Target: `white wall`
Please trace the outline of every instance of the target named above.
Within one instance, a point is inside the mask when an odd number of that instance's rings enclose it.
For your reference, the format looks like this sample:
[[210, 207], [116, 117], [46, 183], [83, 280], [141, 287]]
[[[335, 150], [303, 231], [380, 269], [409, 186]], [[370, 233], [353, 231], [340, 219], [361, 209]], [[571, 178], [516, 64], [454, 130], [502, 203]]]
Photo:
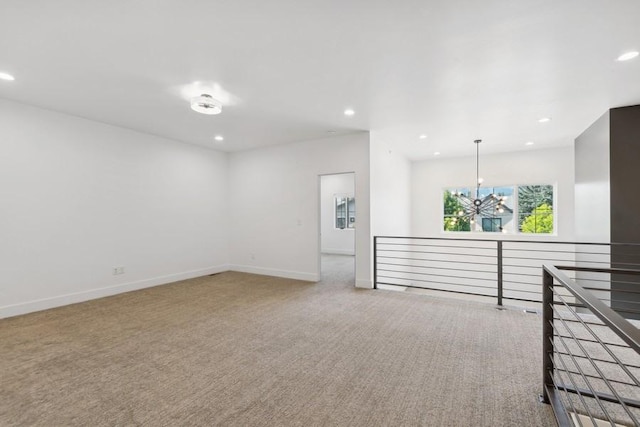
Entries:
[[554, 149], [546, 149], [482, 155], [480, 159], [480, 176], [484, 178], [483, 186], [494, 186], [514, 184], [556, 184], [556, 235], [527, 235], [492, 233], [445, 233], [442, 229], [443, 208], [442, 204], [443, 190], [448, 187], [464, 187], [473, 186], [476, 177], [475, 157], [453, 158], [442, 158], [416, 162], [412, 164], [411, 210], [412, 214], [412, 235], [423, 237], [451, 237], [503, 239], [530, 239], [574, 241], [574, 161], [573, 146]]
[[[349, 228], [339, 229], [335, 227], [335, 197], [354, 197], [355, 187], [355, 179], [352, 173], [346, 174], [338, 174], [321, 176], [321, 193], [320, 197], [321, 211], [321, 252], [330, 254], [355, 255], [355, 228]], [[357, 215], [358, 204], [358, 200], [355, 201]]]
[[575, 230], [578, 240], [583, 241], [603, 242], [607, 243], [611, 241], [610, 161], [610, 113], [608, 111], [575, 140]]
[[[473, 157], [412, 162], [390, 149], [385, 142], [361, 133], [228, 154], [7, 101], [0, 102], [0, 318], [229, 269], [309, 280], [319, 280], [320, 175], [354, 172], [357, 222], [355, 233], [357, 287], [371, 287], [371, 235], [451, 236], [442, 232], [442, 191], [444, 187], [469, 185], [475, 178]], [[550, 239], [573, 240], [574, 166], [573, 148], [554, 149], [482, 156], [482, 171], [486, 185], [522, 183], [557, 183], [558, 234]], [[112, 275], [112, 268], [124, 265], [125, 275]], [[473, 237], [497, 238], [493, 233]]]
[[[611, 238], [610, 141], [610, 111], [608, 111], [575, 139], [575, 220], [574, 229], [577, 241], [610, 243]], [[577, 254], [577, 260], [583, 265], [593, 267], [607, 267], [611, 262], [610, 247], [601, 247], [589, 246], [588, 252], [603, 252], [599, 257], [591, 254]], [[612, 278], [607, 274], [588, 272], [577, 272], [576, 277], [580, 280], [600, 280], [600, 282], [582, 282], [609, 290]], [[612, 298], [609, 292], [594, 292], [597, 296], [606, 302]], [[592, 265], [584, 263], [595, 259], [600, 265]]]
[[[207, 149], [7, 101], [0, 100], [0, 318], [224, 270], [228, 264], [228, 233], [227, 160], [226, 155]], [[125, 266], [125, 274], [114, 276], [111, 269], [116, 266]]]
[[319, 280], [320, 274], [319, 252], [320, 248], [319, 234], [320, 228], [319, 207], [320, 175], [348, 172], [355, 172], [355, 196], [357, 201], [355, 238], [356, 242], [356, 287], [371, 287], [370, 257], [369, 150], [369, 133], [360, 133], [350, 135], [264, 148], [230, 154], [230, 211], [234, 213], [229, 223], [232, 233], [230, 256], [233, 270], [280, 276], [313, 281]]
[[404, 236], [411, 236], [411, 178], [411, 162], [401, 154], [393, 149], [380, 137], [373, 133], [371, 140], [371, 225], [373, 235]]

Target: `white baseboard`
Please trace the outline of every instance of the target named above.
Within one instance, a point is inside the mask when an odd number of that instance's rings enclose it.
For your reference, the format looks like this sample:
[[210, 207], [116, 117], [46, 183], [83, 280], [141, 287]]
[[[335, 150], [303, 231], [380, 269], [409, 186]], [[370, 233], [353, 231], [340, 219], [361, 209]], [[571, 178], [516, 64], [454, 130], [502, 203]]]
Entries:
[[354, 256], [355, 254], [355, 250], [351, 249], [352, 250], [346, 249], [348, 250], [341, 249], [325, 248], [327, 249], [322, 249], [321, 253], [326, 254], [345, 255], [349, 255]]
[[5, 318], [58, 307], [113, 295], [160, 285], [222, 272], [230, 270], [228, 265], [222, 265], [184, 272], [127, 283], [94, 289], [47, 298], [29, 301], [22, 303], [0, 307], [0, 318]]
[[303, 272], [274, 269], [253, 266], [241, 265], [230, 265], [229, 270], [233, 271], [249, 273], [270, 276], [287, 278], [306, 281], [316, 282], [320, 280], [320, 278], [318, 274], [309, 273]]
[[355, 286], [359, 288], [373, 289], [373, 284], [371, 280], [367, 280], [357, 279], [356, 282]]

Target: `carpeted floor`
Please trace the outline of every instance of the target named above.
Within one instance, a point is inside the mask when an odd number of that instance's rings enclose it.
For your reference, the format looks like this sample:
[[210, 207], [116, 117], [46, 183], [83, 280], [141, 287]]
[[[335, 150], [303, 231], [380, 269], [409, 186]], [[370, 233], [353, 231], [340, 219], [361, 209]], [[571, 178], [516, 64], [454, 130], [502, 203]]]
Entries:
[[516, 311], [499, 311], [489, 305], [385, 291], [353, 289], [352, 264], [344, 257], [324, 257], [322, 282], [311, 283], [231, 272], [186, 281], [18, 317], [0, 320], [0, 426], [87, 426], [418, 426], [555, 426], [550, 407], [538, 403], [541, 375], [541, 322], [539, 316]]

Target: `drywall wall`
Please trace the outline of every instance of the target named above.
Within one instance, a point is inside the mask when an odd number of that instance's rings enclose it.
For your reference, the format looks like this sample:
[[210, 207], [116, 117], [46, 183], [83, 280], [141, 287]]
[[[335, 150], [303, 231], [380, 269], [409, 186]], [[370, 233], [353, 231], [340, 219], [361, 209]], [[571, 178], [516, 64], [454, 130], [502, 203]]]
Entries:
[[[355, 255], [355, 228], [336, 228], [335, 219], [335, 197], [353, 197], [355, 190], [355, 178], [353, 173], [347, 173], [345, 174], [334, 174], [321, 176], [321, 193], [320, 197], [321, 211], [321, 252], [330, 254]], [[356, 213], [358, 204], [356, 199]]]
[[522, 151], [507, 153], [481, 155], [480, 175], [484, 178], [484, 186], [494, 186], [514, 184], [555, 184], [556, 211], [556, 232], [554, 236], [545, 235], [488, 233], [458, 233], [444, 232], [442, 218], [443, 213], [442, 198], [444, 189], [450, 187], [468, 187], [474, 184], [476, 175], [475, 166], [475, 157], [451, 158], [443, 158], [414, 162], [411, 169], [412, 182], [411, 189], [412, 235], [426, 237], [463, 237], [467, 238], [559, 240], [570, 241], [574, 240], [574, 162], [573, 147], [561, 147], [563, 148]]
[[[0, 264], [0, 316], [5, 317], [225, 270], [228, 264], [228, 235], [227, 156], [215, 151], [0, 99]], [[113, 267], [124, 267], [124, 274], [112, 275]]]
[[313, 281], [319, 280], [320, 266], [320, 227], [319, 208], [320, 175], [349, 172], [355, 172], [355, 195], [357, 203], [355, 239], [356, 253], [356, 286], [370, 288], [371, 284], [370, 258], [371, 246], [370, 242], [369, 133], [361, 133], [264, 148], [229, 154], [229, 189], [230, 211], [234, 213], [229, 220], [232, 233], [230, 249], [231, 268], [235, 270]]
[[608, 111], [579, 136], [575, 141], [575, 234], [577, 240], [591, 242], [611, 242], [610, 154], [610, 126], [609, 111]]
[[411, 236], [411, 162], [399, 152], [391, 148], [384, 139], [373, 133], [371, 139], [371, 225], [373, 235], [402, 236]]

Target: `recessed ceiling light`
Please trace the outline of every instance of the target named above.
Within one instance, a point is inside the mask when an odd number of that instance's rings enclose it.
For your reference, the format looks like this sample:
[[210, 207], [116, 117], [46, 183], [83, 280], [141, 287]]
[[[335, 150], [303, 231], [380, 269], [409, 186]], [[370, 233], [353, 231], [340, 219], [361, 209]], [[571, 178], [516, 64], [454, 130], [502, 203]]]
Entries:
[[224, 137], [220, 135], [217, 135], [213, 138], [217, 141], [223, 141], [224, 139]]
[[201, 95], [191, 99], [191, 108], [195, 111], [204, 114], [211, 115], [220, 114], [222, 110], [222, 103], [214, 98], [210, 95], [206, 94]]
[[437, 151], [432, 154], [435, 156], [439, 156], [441, 153]]
[[617, 61], [627, 61], [637, 57], [640, 53], [640, 52], [636, 51], [631, 51], [620, 55], [617, 59]]
[[547, 117], [544, 117], [540, 119], [537, 121], [540, 123], [546, 123], [551, 121], [551, 118]]
[[11, 75], [9, 74], [4, 72], [0, 72], [0, 79], [3, 80], [9, 81], [13, 81], [16, 79]]
[[525, 145], [530, 146], [534, 145], [534, 142], [533, 141], [529, 141], [525, 143]]
[[425, 134], [421, 134], [419, 137], [419, 139], [426, 139], [427, 137], [427, 135]]
[[344, 115], [348, 116], [352, 116], [356, 113], [355, 112], [353, 109], [347, 109], [344, 111]]

